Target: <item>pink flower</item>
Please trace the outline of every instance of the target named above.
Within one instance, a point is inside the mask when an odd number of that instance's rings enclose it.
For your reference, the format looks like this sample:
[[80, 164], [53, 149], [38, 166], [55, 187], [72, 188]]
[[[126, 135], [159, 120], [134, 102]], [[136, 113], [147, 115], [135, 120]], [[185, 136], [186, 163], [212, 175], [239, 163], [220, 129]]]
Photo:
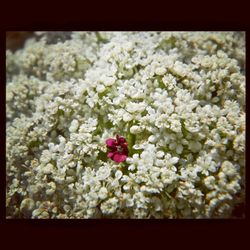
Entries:
[[125, 138], [122, 137], [118, 135], [116, 135], [116, 139], [114, 139], [110, 138], [106, 140], [106, 144], [109, 151], [107, 155], [110, 158], [114, 161], [118, 163], [125, 161], [128, 155], [128, 144]]

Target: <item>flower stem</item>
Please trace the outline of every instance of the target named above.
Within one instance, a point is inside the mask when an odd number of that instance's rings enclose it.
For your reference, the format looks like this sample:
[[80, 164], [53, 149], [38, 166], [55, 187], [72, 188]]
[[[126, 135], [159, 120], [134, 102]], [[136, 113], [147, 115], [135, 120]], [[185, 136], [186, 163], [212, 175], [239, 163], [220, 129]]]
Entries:
[[130, 156], [133, 150], [133, 145], [135, 144], [135, 140], [136, 138], [134, 134], [129, 134], [128, 137], [128, 146]]
[[128, 132], [127, 130], [128, 137], [127, 135], [128, 141], [128, 145], [129, 155], [133, 155], [133, 145], [134, 145], [136, 140], [136, 136], [135, 135], [130, 133], [130, 128], [133, 124], [133, 122], [130, 122], [128, 125]]

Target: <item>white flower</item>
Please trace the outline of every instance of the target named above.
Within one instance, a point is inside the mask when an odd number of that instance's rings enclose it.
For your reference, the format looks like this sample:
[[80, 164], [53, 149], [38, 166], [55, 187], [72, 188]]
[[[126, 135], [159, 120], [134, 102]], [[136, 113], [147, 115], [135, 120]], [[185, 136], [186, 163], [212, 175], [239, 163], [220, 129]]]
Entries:
[[164, 152], [162, 151], [158, 151], [156, 154], [156, 155], [158, 158], [162, 158], [164, 156]]
[[160, 67], [156, 69], [155, 72], [157, 75], [164, 75], [166, 73], [166, 69], [162, 67]]
[[101, 93], [105, 91], [105, 86], [101, 84], [99, 84], [98, 86], [97, 84], [96, 91], [99, 93]]
[[99, 180], [103, 180], [109, 177], [111, 172], [110, 168], [107, 166], [104, 166], [100, 167], [96, 173], [97, 179]]
[[51, 154], [49, 150], [44, 150], [41, 156], [40, 161], [45, 164], [49, 162], [50, 162], [51, 158]]
[[177, 157], [173, 157], [168, 161], [172, 164], [176, 164], [179, 160], [179, 158]]
[[115, 174], [115, 177], [119, 180], [123, 175], [122, 171], [118, 170], [117, 170]]
[[45, 167], [44, 166], [42, 170], [44, 174], [49, 174], [53, 172], [54, 166], [50, 163], [48, 163]]
[[141, 132], [142, 130], [142, 128], [140, 126], [134, 125], [130, 128], [130, 132], [133, 134], [136, 134]]
[[236, 175], [237, 175], [238, 170], [232, 163], [228, 161], [224, 161], [222, 164], [221, 169], [227, 176], [232, 177]]
[[187, 66], [179, 61], [176, 61], [172, 69], [172, 71], [176, 74], [181, 76], [182, 77], [183, 77], [188, 74], [188, 71]]
[[205, 178], [204, 181], [205, 184], [207, 188], [212, 189], [216, 188], [215, 187], [215, 177], [213, 176], [209, 176]]
[[101, 187], [101, 188], [98, 194], [99, 198], [103, 200], [107, 197], [108, 193], [107, 189], [105, 187]]
[[179, 143], [176, 147], [176, 152], [177, 154], [181, 154], [183, 150], [183, 146], [180, 144]]
[[104, 83], [105, 86], [111, 86], [113, 83], [114, 85], [114, 83], [116, 79], [114, 77], [110, 77], [105, 76], [101, 77], [100, 81]]
[[144, 111], [146, 107], [146, 104], [143, 102], [138, 103], [132, 102], [131, 102], [127, 104], [126, 109], [127, 111], [131, 113], [140, 112]]
[[123, 118], [124, 122], [128, 122], [132, 120], [133, 118], [133, 116], [128, 113], [125, 113], [123, 116]]
[[49, 195], [55, 194], [54, 193], [56, 190], [56, 184], [54, 182], [50, 182], [49, 184], [48, 182], [48, 189], [46, 190], [46, 194]]
[[79, 126], [79, 124], [78, 120], [74, 119], [71, 123], [70, 128], [69, 126], [69, 131], [72, 132], [76, 132]]
[[118, 199], [116, 198], [112, 198], [110, 199], [109, 199], [103, 203], [101, 205], [101, 210], [103, 214], [111, 214], [115, 212], [118, 206]]

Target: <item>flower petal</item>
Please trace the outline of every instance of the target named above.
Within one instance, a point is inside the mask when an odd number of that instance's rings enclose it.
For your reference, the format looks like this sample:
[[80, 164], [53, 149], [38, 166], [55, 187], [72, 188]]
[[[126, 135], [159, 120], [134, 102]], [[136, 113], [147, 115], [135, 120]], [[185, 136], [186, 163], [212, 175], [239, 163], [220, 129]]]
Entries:
[[114, 148], [116, 145], [116, 141], [117, 140], [113, 139], [110, 138], [106, 140], [106, 143], [107, 147]]
[[126, 139], [125, 138], [118, 135], [116, 136], [118, 144], [120, 144], [120, 145], [124, 143], [126, 143]]
[[113, 156], [116, 152], [109, 152], [107, 155], [108, 158], [112, 158]]
[[120, 146], [123, 148], [127, 148], [128, 147], [128, 143], [126, 141], [125, 143], [121, 143]]
[[123, 154], [115, 153], [113, 157], [113, 160], [118, 163], [122, 162], [126, 160], [127, 156]]

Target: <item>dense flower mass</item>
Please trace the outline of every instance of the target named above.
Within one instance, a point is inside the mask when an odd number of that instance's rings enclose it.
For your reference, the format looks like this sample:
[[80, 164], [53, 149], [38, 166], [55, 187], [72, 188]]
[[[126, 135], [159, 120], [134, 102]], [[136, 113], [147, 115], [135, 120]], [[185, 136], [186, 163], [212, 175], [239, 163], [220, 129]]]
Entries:
[[128, 155], [128, 144], [125, 138], [121, 137], [118, 135], [116, 135], [116, 139], [112, 139], [110, 138], [106, 140], [106, 144], [108, 149], [110, 150], [107, 155], [110, 158], [114, 161], [118, 163], [125, 161]]
[[74, 218], [230, 218], [234, 216], [234, 209], [244, 203], [245, 195], [245, 32], [239, 32], [37, 32], [35, 37], [27, 40], [24, 47], [14, 52], [6, 50], [6, 206], [7, 218], [49, 218], [53, 219]]

